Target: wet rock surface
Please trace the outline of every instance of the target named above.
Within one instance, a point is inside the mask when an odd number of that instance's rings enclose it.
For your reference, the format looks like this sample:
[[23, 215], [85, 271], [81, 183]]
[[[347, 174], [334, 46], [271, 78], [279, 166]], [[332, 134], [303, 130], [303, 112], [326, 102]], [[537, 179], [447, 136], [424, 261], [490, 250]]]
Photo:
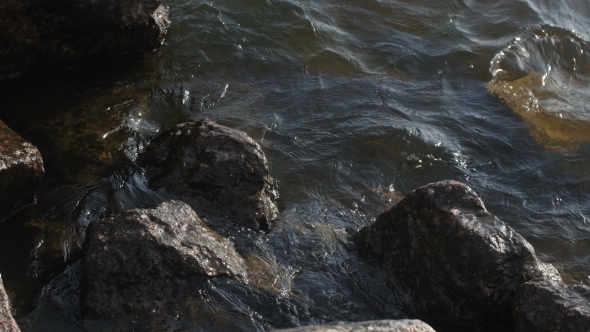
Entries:
[[83, 58], [95, 58], [112, 56], [127, 52], [136, 52], [150, 50], [161, 44], [170, 23], [167, 10], [159, 0], [63, 0], [49, 2], [41, 0], [0, 0], [0, 21], [2, 25], [0, 32], [0, 74], [40, 67], [70, 64]]
[[12, 332], [21, 331], [17, 325], [12, 316], [11, 309], [8, 297], [5, 291], [3, 284], [2, 279], [0, 279], [0, 330], [6, 332]]
[[291, 332], [367, 332], [371, 331], [380, 332], [434, 332], [434, 329], [427, 324], [419, 320], [413, 320], [406, 319], [402, 320], [379, 320], [354, 323], [342, 322], [336, 322], [324, 325], [314, 326], [307, 326], [289, 329], [280, 330], [278, 331]]
[[382, 268], [388, 275], [412, 300], [414, 309], [419, 317], [440, 318], [458, 323], [477, 324], [500, 326], [511, 323], [511, 298], [516, 288], [522, 283], [535, 278], [561, 279], [553, 266], [538, 261], [533, 248], [523, 237], [486, 210], [483, 202], [470, 187], [455, 181], [442, 181], [424, 186], [414, 190], [400, 203], [379, 216], [375, 223], [362, 229], [353, 237], [360, 255]]
[[[34, 331], [63, 331], [64, 322], [68, 321], [78, 327], [71, 331], [138, 331], [192, 331], [269, 331], [278, 326], [289, 327], [295, 324], [285, 318], [285, 310], [289, 308], [308, 318], [310, 305], [305, 300], [285, 296], [259, 289], [251, 283], [246, 284], [231, 278], [212, 278], [204, 276], [195, 276], [187, 278], [174, 278], [165, 283], [154, 284], [165, 288], [151, 290], [159, 296], [159, 301], [153, 301], [147, 296], [141, 305], [129, 299], [124, 311], [117, 311], [99, 316], [79, 306], [86, 294], [82, 280], [85, 273], [81, 259], [71, 265], [49, 282], [43, 289], [37, 301], [39, 305], [30, 316], [31, 323], [23, 329]], [[251, 311], [258, 312], [263, 311], [267, 313], [264, 317], [256, 314], [252, 316]], [[307, 318], [300, 323], [310, 323]]]
[[13, 131], [0, 120], [0, 222], [21, 208], [35, 202], [35, 191], [44, 174], [43, 160], [40, 153], [35, 146], [25, 140]]
[[162, 203], [153, 209], [140, 209], [124, 212], [116, 217], [95, 222], [87, 228], [87, 241], [84, 248], [83, 273], [83, 304], [97, 316], [115, 317], [133, 313], [159, 312], [178, 296], [173, 289], [182, 281], [197, 277], [226, 277], [241, 282], [247, 282], [248, 276], [245, 263], [242, 257], [236, 253], [232, 244], [205, 226], [199, 217], [187, 204], [176, 201]]
[[273, 182], [269, 175], [267, 160], [259, 145], [244, 132], [219, 125], [212, 121], [205, 119], [201, 121], [181, 124], [162, 134], [150, 145], [142, 159], [142, 163], [147, 166], [147, 174], [151, 188], [178, 196], [202, 214], [226, 218], [235, 223], [256, 230], [268, 230], [279, 212], [274, 202]]
[[516, 325], [516, 331], [523, 332], [559, 331], [582, 332], [590, 331], [590, 287], [582, 285], [565, 285], [561, 283], [548, 280], [535, 280], [522, 284], [516, 291], [513, 302], [513, 313]]

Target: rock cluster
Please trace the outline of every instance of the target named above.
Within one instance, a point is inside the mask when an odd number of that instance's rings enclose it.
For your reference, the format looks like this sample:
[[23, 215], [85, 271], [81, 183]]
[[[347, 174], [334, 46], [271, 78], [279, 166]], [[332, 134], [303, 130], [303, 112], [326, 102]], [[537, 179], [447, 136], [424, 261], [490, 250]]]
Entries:
[[[152, 208], [127, 210], [116, 216], [91, 223], [86, 230], [83, 260], [77, 265], [82, 276], [80, 301], [85, 309], [84, 329], [89, 331], [110, 330], [165, 330], [173, 312], [200, 305], [198, 295], [201, 285], [212, 280], [227, 282], [228, 287], [249, 287], [249, 275], [246, 262], [236, 251], [232, 243], [205, 225], [200, 215], [227, 220], [254, 230], [268, 230], [278, 213], [267, 161], [259, 145], [243, 132], [225, 127], [205, 119], [178, 125], [155, 138], [139, 161], [145, 168], [149, 184], [164, 197], [171, 196], [181, 199], [162, 202]], [[434, 324], [443, 320], [451, 323], [474, 325], [487, 330], [546, 331], [590, 331], [590, 286], [565, 286], [554, 266], [539, 261], [532, 246], [519, 234], [486, 210], [483, 202], [471, 188], [457, 181], [442, 181], [417, 188], [395, 206], [378, 217], [375, 223], [364, 228], [354, 235], [354, 241], [361, 256], [382, 268], [395, 285], [410, 298], [408, 313]], [[0, 121], [0, 221], [34, 200], [35, 190], [44, 173], [40, 153]], [[319, 326], [307, 326], [284, 330], [292, 332], [351, 331], [434, 331], [429, 325], [419, 320], [362, 321], [358, 323], [337, 322]], [[7, 297], [0, 280], [0, 330], [19, 331], [11, 315]]]
[[509, 325], [511, 321], [511, 307], [513, 295], [519, 285], [537, 278], [561, 281], [559, 274], [551, 265], [540, 262], [536, 257], [533, 247], [519, 234], [486, 210], [482, 200], [467, 185], [454, 181], [442, 181], [424, 186], [414, 190], [400, 203], [379, 216], [375, 223], [364, 228], [353, 237], [361, 255], [383, 268], [386, 272], [411, 298], [417, 314], [421, 317], [434, 317], [465, 324], [492, 324], [496, 326], [504, 321]]
[[401, 319], [403, 320], [384, 320], [368, 321], [356, 323], [342, 322], [336, 322], [324, 325], [314, 326], [307, 326], [281, 330], [278, 331], [289, 332], [370, 332], [434, 332], [434, 329], [427, 324], [419, 320]]
[[104, 315], [115, 317], [130, 312], [145, 312], [154, 307], [165, 306], [167, 294], [176, 280], [194, 277], [223, 277], [232, 278], [241, 282], [247, 282], [248, 276], [245, 262], [228, 240], [209, 229], [189, 206], [179, 201], [163, 202], [153, 209], [138, 209], [126, 211], [115, 217], [95, 222], [88, 226], [84, 248], [83, 270], [85, 275], [84, 290], [84, 304], [99, 316]]
[[0, 21], [2, 25], [0, 32], [0, 73], [12, 72], [34, 68], [61, 65], [71, 65], [80, 59], [106, 57], [128, 52], [138, 52], [154, 49], [161, 44], [170, 23], [167, 10], [158, 0], [62, 0], [49, 2], [44, 0], [0, 0]]
[[1, 221], [20, 209], [35, 202], [35, 192], [44, 174], [43, 160], [40, 153], [35, 146], [25, 140], [13, 131], [0, 120], [0, 221]]
[[11, 309], [8, 297], [5, 291], [2, 280], [0, 278], [0, 331], [9, 332], [19, 332], [20, 330], [17, 325], [13, 318], [11, 313]]
[[212, 121], [205, 119], [200, 121], [180, 124], [156, 138], [144, 155], [142, 162], [147, 168], [147, 173], [151, 188], [176, 195], [189, 204], [200, 213], [223, 217], [237, 224], [256, 230], [268, 230], [279, 212], [274, 202], [273, 183], [269, 175], [267, 160], [259, 145], [244, 132], [219, 125]]

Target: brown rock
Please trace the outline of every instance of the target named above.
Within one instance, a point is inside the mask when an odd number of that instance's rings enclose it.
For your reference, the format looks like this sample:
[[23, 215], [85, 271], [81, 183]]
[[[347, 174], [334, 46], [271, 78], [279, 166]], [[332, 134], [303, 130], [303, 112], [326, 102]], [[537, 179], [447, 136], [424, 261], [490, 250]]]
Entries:
[[12, 315], [9, 300], [4, 288], [2, 280], [0, 278], [0, 331], [5, 332], [19, 332], [20, 330], [13, 318]]
[[380, 215], [375, 223], [364, 228], [353, 237], [361, 255], [383, 268], [396, 285], [400, 285], [413, 301], [414, 308], [419, 316], [440, 318], [458, 323], [502, 325], [511, 323], [511, 299], [516, 288], [521, 284], [534, 278], [561, 279], [555, 268], [548, 264], [541, 263], [536, 257], [533, 247], [519, 234], [486, 210], [483, 202], [470, 187], [455, 181], [442, 181], [421, 187], [413, 191], [399, 204]]
[[548, 280], [535, 280], [522, 284], [516, 291], [513, 301], [513, 312], [517, 332], [553, 332], [557, 331], [578, 332], [590, 332], [590, 287], [582, 285], [570, 285]]
[[381, 320], [360, 322], [356, 323], [342, 322], [337, 322], [316, 326], [306, 326], [295, 328], [279, 330], [277, 331], [288, 332], [434, 332], [434, 329], [427, 324], [419, 320], [414, 320], [404, 319], [402, 320]]
[[8, 217], [15, 212], [24, 207], [35, 202], [35, 191], [44, 174], [43, 162], [41, 155], [35, 146], [25, 140], [13, 131], [0, 120], [0, 221]]
[[272, 221], [276, 218], [278, 211], [274, 201], [274, 194], [267, 161], [260, 146], [244, 132], [219, 125], [212, 121], [205, 119], [196, 123], [192, 122], [178, 125], [160, 136], [150, 145], [142, 159], [142, 163], [147, 166], [150, 187], [178, 196], [200, 213], [206, 216], [218, 216], [226, 218], [234, 223], [255, 230], [268, 230]]
[[169, 299], [165, 295], [176, 281], [196, 277], [228, 277], [246, 283], [248, 279], [247, 267], [243, 259], [235, 250], [233, 244], [207, 227], [188, 205], [178, 200], [162, 203], [153, 209], [139, 209], [126, 211], [115, 217], [94, 222], [88, 227], [83, 259], [85, 305], [98, 315], [119, 316], [132, 312], [140, 313], [174, 299]]

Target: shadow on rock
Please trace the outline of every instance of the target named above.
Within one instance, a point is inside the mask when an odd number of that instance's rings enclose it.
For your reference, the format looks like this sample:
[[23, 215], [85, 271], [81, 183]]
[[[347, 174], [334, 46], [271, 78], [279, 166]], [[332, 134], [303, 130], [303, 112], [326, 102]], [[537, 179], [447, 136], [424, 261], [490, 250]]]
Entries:
[[154, 49], [162, 43], [170, 22], [166, 8], [162, 6], [161, 0], [62, 0], [49, 2], [41, 0], [0, 0], [0, 21], [2, 25], [0, 32], [0, 73], [5, 73], [44, 67], [71, 65], [79, 60], [89, 58], [103, 58], [129, 52], [139, 52]]

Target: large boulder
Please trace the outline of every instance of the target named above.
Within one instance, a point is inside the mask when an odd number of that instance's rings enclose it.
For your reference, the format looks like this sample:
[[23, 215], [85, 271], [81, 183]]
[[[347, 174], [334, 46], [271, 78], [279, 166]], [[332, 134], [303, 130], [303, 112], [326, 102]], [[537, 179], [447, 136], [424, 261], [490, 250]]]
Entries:
[[248, 279], [246, 264], [230, 242], [208, 228], [199, 217], [187, 204], [177, 201], [164, 202], [153, 209], [139, 209], [126, 211], [115, 217], [94, 222], [87, 229], [83, 263], [84, 281], [84, 305], [98, 316], [106, 315], [112, 317], [124, 315], [129, 312], [146, 312], [152, 308], [165, 307], [170, 290], [177, 279], [189, 279], [193, 277], [225, 277], [246, 283]]
[[189, 204], [200, 213], [226, 218], [235, 223], [256, 230], [269, 230], [271, 222], [276, 218], [278, 212], [275, 204], [272, 186], [273, 182], [269, 175], [268, 163], [259, 145], [244, 132], [219, 125], [212, 121], [205, 119], [198, 122], [183, 123], [165, 132], [153, 141], [142, 158], [142, 163], [146, 165], [150, 188], [176, 195]]
[[1, 221], [20, 209], [35, 202], [35, 193], [44, 173], [43, 161], [40, 153], [35, 146], [25, 140], [13, 131], [0, 120], [0, 221]]
[[84, 58], [93, 58], [117, 55], [126, 52], [136, 52], [154, 49], [161, 44], [170, 23], [166, 7], [162, 7], [161, 0], [58, 0], [54, 1], [38, 0], [0, 0], [0, 73], [18, 71], [38, 67], [68, 64]]
[[557, 331], [578, 332], [590, 332], [590, 287], [581, 285], [565, 285], [561, 283], [548, 280], [535, 280], [523, 284], [517, 288], [513, 301], [513, 313], [517, 332], [553, 332]]
[[7, 332], [16, 332], [20, 330], [13, 318], [10, 305], [9, 300], [4, 288], [3, 283], [0, 277], [0, 331]]
[[562, 279], [551, 265], [542, 263], [537, 259], [533, 248], [523, 237], [486, 210], [483, 202], [470, 187], [455, 181], [442, 181], [424, 186], [414, 190], [397, 205], [379, 216], [375, 223], [362, 229], [354, 237], [359, 253], [385, 270], [388, 275], [412, 300], [416, 313], [421, 317], [440, 318], [458, 323], [473, 324], [511, 324], [511, 299], [515, 290], [520, 284], [535, 278]]
[[288, 332], [434, 332], [435, 330], [427, 324], [419, 320], [401, 319], [403, 320], [381, 320], [360, 322], [356, 323], [342, 322], [335, 322], [324, 325], [312, 326], [306, 326], [280, 330], [277, 331]]

